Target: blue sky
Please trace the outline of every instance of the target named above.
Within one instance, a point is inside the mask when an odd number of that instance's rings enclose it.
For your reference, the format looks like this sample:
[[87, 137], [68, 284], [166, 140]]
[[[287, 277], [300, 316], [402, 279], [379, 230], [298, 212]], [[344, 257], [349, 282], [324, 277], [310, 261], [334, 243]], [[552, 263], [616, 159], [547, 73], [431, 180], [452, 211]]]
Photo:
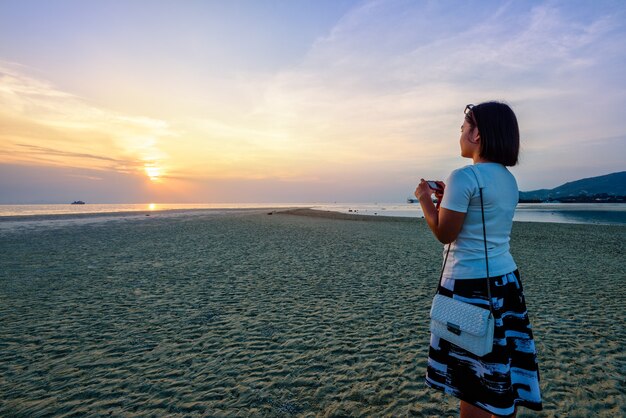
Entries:
[[80, 198], [94, 202], [223, 202], [404, 201], [420, 177], [443, 179], [452, 169], [470, 163], [459, 156], [458, 138], [464, 105], [494, 99], [509, 102], [518, 115], [522, 133], [521, 164], [513, 169], [522, 190], [554, 187], [571, 180], [625, 170], [626, 137], [621, 126], [626, 97], [626, 3], [617, 1], [578, 2], [572, 1], [138, 1], [25, 1], [0, 1], [0, 153], [0, 203], [63, 202]]

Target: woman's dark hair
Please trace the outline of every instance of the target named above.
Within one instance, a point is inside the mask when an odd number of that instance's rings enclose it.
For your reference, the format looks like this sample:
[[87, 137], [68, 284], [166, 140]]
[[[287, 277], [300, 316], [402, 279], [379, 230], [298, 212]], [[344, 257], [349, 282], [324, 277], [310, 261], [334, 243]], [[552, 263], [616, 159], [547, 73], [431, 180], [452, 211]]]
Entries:
[[474, 106], [468, 105], [465, 118], [472, 127], [477, 127], [480, 135], [481, 145], [480, 156], [489, 160], [495, 162], [508, 166], [515, 166], [518, 161], [520, 138], [519, 129], [517, 119], [511, 108], [506, 104], [493, 101], [479, 104]]

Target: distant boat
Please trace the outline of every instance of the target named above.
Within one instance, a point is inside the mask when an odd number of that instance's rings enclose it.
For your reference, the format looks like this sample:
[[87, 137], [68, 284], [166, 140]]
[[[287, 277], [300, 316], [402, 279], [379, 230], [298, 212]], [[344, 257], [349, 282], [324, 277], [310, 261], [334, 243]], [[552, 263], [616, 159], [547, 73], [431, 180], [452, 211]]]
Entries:
[[[407, 203], [411, 204], [412, 203], [419, 203], [419, 199], [409, 198], [407, 199]], [[437, 199], [435, 198], [432, 199], [432, 200], [435, 204], [437, 203]]]
[[84, 201], [76, 200], [78, 201], [74, 201], [70, 204], [75, 205], [84, 205], [85, 203]]

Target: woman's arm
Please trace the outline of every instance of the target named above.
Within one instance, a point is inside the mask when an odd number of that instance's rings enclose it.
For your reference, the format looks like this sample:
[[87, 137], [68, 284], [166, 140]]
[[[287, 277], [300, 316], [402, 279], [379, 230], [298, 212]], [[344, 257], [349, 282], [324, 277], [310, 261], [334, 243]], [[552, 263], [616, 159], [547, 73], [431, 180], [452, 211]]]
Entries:
[[465, 213], [437, 207], [433, 203], [431, 197], [434, 192], [423, 178], [415, 191], [415, 195], [419, 201], [426, 220], [432, 232], [439, 241], [445, 244], [453, 242], [459, 234], [462, 228], [465, 217]]

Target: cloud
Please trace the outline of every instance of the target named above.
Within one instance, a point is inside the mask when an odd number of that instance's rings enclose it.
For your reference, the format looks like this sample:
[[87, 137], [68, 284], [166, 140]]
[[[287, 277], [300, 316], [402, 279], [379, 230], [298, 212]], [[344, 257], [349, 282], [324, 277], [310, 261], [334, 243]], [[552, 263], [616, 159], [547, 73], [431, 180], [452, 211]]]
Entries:
[[301, 149], [326, 161], [339, 162], [346, 159], [368, 165], [374, 170], [383, 171], [388, 161], [429, 170], [437, 170], [445, 154], [449, 170], [458, 164], [457, 138], [462, 109], [466, 103], [493, 99], [506, 100], [518, 111], [528, 149], [547, 148], [558, 154], [558, 147], [591, 141], [598, 137], [597, 126], [603, 126], [603, 135], [616, 135], [622, 122], [613, 109], [624, 108], [624, 81], [610, 77], [616, 55], [607, 55], [604, 51], [619, 51], [618, 67], [624, 68], [623, 14], [611, 15], [612, 10], [578, 10], [578, 15], [571, 14], [568, 3], [547, 2], [543, 3], [509, 2], [493, 8], [455, 2], [387, 2], [373, 1], [364, 4], [344, 17], [329, 35], [318, 39], [300, 65], [281, 72], [270, 83], [256, 112], [280, 126], [287, 138], [297, 138]]
[[101, 160], [115, 162], [120, 162], [120, 161], [110, 157], [94, 155], [82, 153], [69, 152], [52, 149], [39, 146], [23, 144], [14, 144], [20, 147], [25, 148], [24, 154], [38, 154], [69, 157]]
[[176, 135], [165, 121], [138, 116], [125, 115], [91, 105], [86, 100], [58, 89], [48, 82], [23, 74], [24, 68], [13, 64], [0, 63], [0, 118], [3, 128], [0, 132], [0, 140], [3, 145], [2, 162], [27, 164], [32, 162], [126, 172], [141, 169], [144, 163], [165, 160], [168, 156], [159, 148], [159, 140]]

